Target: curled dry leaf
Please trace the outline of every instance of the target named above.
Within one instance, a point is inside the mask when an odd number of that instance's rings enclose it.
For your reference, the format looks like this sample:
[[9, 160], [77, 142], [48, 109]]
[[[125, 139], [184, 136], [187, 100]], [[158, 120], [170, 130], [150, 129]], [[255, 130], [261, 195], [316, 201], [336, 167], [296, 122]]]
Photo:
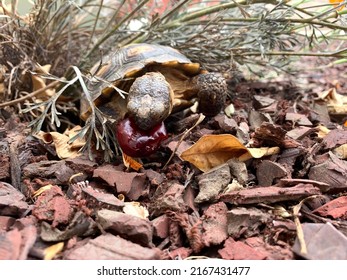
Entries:
[[336, 90], [335, 88], [331, 88], [331, 89], [324, 91], [318, 95], [318, 99], [323, 100], [327, 102], [328, 111], [331, 113], [340, 114], [346, 114], [347, 112], [347, 96], [339, 94]]
[[135, 159], [129, 156], [124, 153], [122, 153], [123, 162], [125, 166], [129, 169], [130, 168], [136, 171], [139, 171], [142, 167], [143, 165], [135, 160]]
[[191, 163], [201, 170], [205, 172], [212, 168], [222, 164], [226, 162], [232, 158], [237, 158], [244, 154], [248, 154], [248, 150], [237, 138], [232, 135], [228, 134], [222, 134], [220, 135], [204, 135], [193, 145], [181, 154], [181, 158]]
[[[35, 72], [31, 74], [31, 78], [33, 87], [33, 91], [35, 91], [46, 87], [46, 79], [42, 76], [49, 73], [51, 66], [52, 65], [45, 65], [43, 66], [39, 65], [38, 64], [34, 70]], [[55, 90], [53, 89], [46, 89], [46, 90], [36, 97], [42, 100], [42, 99], [46, 99], [52, 96], [55, 92]]]
[[[260, 148], [247, 148], [247, 149], [249, 153], [241, 156], [239, 158], [240, 161], [244, 161], [249, 159], [252, 158], [263, 158], [261, 157], [277, 154], [280, 152], [280, 148], [278, 147], [262, 147]], [[247, 156], [250, 155], [250, 157]]]
[[253, 158], [260, 158], [264, 156], [275, 154], [279, 152], [279, 148], [277, 147], [265, 148], [267, 147], [259, 148], [247, 148], [234, 136], [230, 134], [221, 134], [219, 135], [204, 135], [193, 145], [181, 154], [182, 159], [191, 163], [204, 172], [222, 164], [233, 158], [243, 161]]
[[81, 128], [80, 126], [76, 126], [70, 130], [67, 130], [62, 134], [58, 132], [50, 132], [46, 133], [44, 132], [40, 132], [34, 136], [43, 141], [47, 144], [53, 143], [55, 147], [57, 154], [60, 159], [71, 158], [75, 157], [80, 155], [79, 149], [84, 146], [86, 140], [78, 138], [71, 142], [70, 141], [78, 132]]

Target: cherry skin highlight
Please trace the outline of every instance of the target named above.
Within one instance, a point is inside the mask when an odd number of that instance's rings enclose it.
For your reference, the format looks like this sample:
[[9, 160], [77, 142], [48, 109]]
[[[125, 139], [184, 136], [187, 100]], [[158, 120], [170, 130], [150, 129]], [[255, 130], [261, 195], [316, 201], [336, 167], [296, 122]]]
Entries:
[[145, 157], [150, 155], [156, 151], [159, 147], [161, 141], [167, 138], [167, 132], [164, 123], [162, 122], [151, 129], [147, 131], [139, 129], [133, 121], [129, 118], [126, 118], [118, 123], [117, 128], [116, 135], [120, 146], [123, 152], [127, 155], [133, 157]]

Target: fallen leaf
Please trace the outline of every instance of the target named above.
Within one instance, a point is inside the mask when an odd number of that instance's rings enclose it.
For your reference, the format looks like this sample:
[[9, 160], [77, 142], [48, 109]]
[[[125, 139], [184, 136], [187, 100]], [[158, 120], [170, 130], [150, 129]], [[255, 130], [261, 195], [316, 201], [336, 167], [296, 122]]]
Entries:
[[347, 144], [344, 144], [334, 149], [333, 152], [335, 155], [341, 159], [346, 159], [347, 157]]
[[240, 162], [241, 161], [244, 161], [253, 157], [254, 158], [263, 158], [261, 157], [277, 154], [280, 152], [280, 148], [278, 147], [262, 147], [260, 148], [247, 148], [248, 151], [251, 156], [251, 157], [247, 158], [248, 154], [245, 154], [239, 157]]
[[323, 138], [331, 131], [328, 128], [323, 125], [319, 125], [317, 126], [318, 132], [317, 134], [318, 138]]
[[331, 89], [324, 91], [319, 94], [318, 95], [318, 99], [326, 101], [328, 110], [330, 113], [341, 114], [346, 114], [347, 112], [347, 96], [342, 95], [338, 93], [337, 92], [335, 88], [331, 88]]
[[76, 138], [73, 142], [69, 141], [78, 133], [81, 128], [80, 126], [75, 126], [73, 129], [67, 130], [62, 134], [58, 132], [47, 132], [47, 133], [40, 131], [35, 137], [43, 141], [47, 144], [54, 144], [57, 154], [60, 159], [73, 158], [80, 155], [79, 149], [84, 146], [85, 140], [80, 138]]
[[123, 162], [126, 167], [129, 168], [134, 169], [132, 170], [138, 171], [142, 168], [142, 164], [136, 161], [136, 160], [129, 156], [124, 153], [122, 153]]
[[266, 147], [258, 148], [247, 148], [234, 136], [230, 134], [221, 134], [219, 135], [204, 135], [193, 145], [181, 154], [182, 159], [191, 163], [204, 172], [222, 164], [233, 158], [243, 161], [253, 158], [260, 158], [264, 156], [276, 154], [280, 151], [279, 147], [272, 147], [270, 148]]
[[51, 246], [50, 246], [44, 250], [44, 260], [52, 260], [56, 255], [62, 251], [64, 246], [64, 242], [60, 242]]
[[220, 135], [204, 135], [193, 145], [181, 154], [182, 159], [191, 163], [201, 170], [205, 172], [212, 168], [222, 164], [226, 162], [232, 158], [237, 158], [245, 154], [249, 153], [247, 149], [237, 138], [232, 135], [228, 134], [222, 134]]
[[[46, 65], [42, 66], [38, 64], [31, 75], [32, 84], [33, 86], [33, 91], [37, 91], [38, 90], [46, 87], [46, 80], [43, 76], [44, 74], [48, 74], [50, 70], [51, 66], [52, 65]], [[44, 91], [40, 94], [35, 97], [40, 98], [40, 100], [45, 99], [52, 96], [55, 92], [55, 90], [50, 88]]]

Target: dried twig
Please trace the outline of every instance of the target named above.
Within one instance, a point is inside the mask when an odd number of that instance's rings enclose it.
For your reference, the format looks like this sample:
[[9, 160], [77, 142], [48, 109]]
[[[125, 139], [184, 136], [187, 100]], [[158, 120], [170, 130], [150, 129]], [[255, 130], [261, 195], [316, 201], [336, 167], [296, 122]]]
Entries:
[[60, 84], [62, 82], [57, 80], [51, 83], [43, 88], [41, 88], [31, 93], [16, 99], [6, 102], [0, 103], [0, 108], [3, 108], [9, 106], [13, 106], [24, 101], [34, 97], [42, 93], [48, 89], [53, 88]]

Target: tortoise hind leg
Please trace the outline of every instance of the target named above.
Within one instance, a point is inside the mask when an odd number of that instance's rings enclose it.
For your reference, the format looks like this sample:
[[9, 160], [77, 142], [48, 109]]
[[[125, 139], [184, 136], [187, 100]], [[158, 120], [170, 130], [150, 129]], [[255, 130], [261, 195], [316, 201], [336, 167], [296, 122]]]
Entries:
[[227, 93], [227, 85], [225, 80], [223, 76], [219, 73], [210, 72], [212, 73], [208, 73], [200, 74], [193, 78], [193, 82], [197, 84], [196, 85], [198, 89], [199, 111], [207, 116], [214, 116], [218, 114], [223, 108], [225, 104]]

